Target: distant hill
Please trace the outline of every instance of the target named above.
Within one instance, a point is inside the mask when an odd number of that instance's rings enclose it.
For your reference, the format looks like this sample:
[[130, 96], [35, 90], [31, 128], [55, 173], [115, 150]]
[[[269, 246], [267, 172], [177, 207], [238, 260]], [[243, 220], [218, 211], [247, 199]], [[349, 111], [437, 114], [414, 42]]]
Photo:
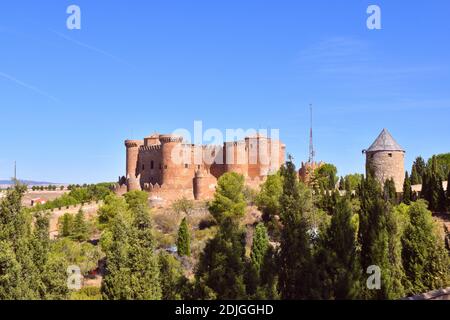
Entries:
[[[25, 180], [20, 180], [20, 183], [25, 185], [32, 186], [38, 186], [55, 185], [61, 185], [57, 183], [39, 181]], [[0, 185], [9, 186], [13, 184], [13, 181], [9, 180], [0, 180]]]

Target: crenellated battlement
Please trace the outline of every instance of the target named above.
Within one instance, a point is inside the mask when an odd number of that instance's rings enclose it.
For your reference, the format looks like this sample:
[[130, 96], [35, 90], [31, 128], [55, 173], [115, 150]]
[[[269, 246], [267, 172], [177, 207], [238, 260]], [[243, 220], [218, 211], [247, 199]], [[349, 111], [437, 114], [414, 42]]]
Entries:
[[[272, 172], [271, 164], [276, 164], [276, 170], [284, 163], [285, 153], [284, 145], [277, 140], [272, 143], [270, 138], [256, 137], [250, 137], [243, 140], [227, 142], [220, 145], [198, 145], [185, 142], [181, 136], [170, 134], [159, 134], [155, 133], [140, 140], [126, 140], [125, 145], [127, 149], [127, 162], [126, 183], [128, 191], [141, 190], [156, 194], [165, 199], [178, 197], [182, 195], [203, 200], [213, 196], [217, 180], [224, 174], [228, 172], [235, 172], [243, 175], [249, 185], [255, 188], [265, 180], [266, 176]], [[277, 147], [273, 148], [265, 148], [269, 144]]]

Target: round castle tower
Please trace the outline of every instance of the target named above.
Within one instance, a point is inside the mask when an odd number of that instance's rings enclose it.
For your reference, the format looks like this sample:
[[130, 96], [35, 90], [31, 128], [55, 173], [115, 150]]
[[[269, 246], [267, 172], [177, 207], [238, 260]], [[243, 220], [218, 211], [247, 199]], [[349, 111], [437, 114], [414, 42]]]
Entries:
[[382, 185], [388, 179], [393, 178], [397, 192], [402, 192], [405, 175], [404, 161], [405, 151], [395, 140], [389, 132], [385, 128], [383, 130], [373, 144], [368, 149], [363, 151], [366, 155], [366, 174], [374, 176]]
[[145, 143], [141, 140], [125, 140], [126, 152], [126, 177], [128, 181], [128, 191], [140, 190], [139, 182], [137, 178], [139, 175], [137, 166], [139, 154], [139, 148]]

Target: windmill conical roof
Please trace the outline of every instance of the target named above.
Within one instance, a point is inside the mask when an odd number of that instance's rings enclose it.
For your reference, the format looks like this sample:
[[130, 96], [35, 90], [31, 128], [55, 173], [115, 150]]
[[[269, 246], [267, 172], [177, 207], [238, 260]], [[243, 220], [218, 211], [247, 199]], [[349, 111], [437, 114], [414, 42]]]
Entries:
[[383, 129], [383, 130], [371, 146], [365, 151], [367, 152], [384, 151], [400, 151], [405, 152], [405, 150], [399, 145], [388, 131], [387, 129]]

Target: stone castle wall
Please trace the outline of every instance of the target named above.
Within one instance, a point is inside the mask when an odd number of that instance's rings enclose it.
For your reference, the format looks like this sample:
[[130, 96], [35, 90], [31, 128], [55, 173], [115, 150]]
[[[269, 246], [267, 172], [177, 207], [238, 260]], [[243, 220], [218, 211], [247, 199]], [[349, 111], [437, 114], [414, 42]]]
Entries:
[[266, 176], [278, 170], [284, 162], [285, 156], [285, 145], [278, 141], [259, 136], [235, 142], [228, 142], [221, 146], [206, 146], [185, 144], [181, 138], [173, 135], [160, 135], [156, 134], [141, 140], [125, 140], [127, 162], [126, 169], [126, 183], [128, 191], [137, 190], [147, 190], [151, 195], [167, 199], [176, 199], [183, 196], [200, 200], [207, 199], [213, 196], [218, 178], [226, 172], [235, 172], [243, 175], [246, 179], [248, 185], [253, 186], [259, 185], [264, 180]]
[[396, 191], [400, 193], [403, 189], [403, 185], [405, 176], [404, 157], [404, 151], [377, 151], [375, 152], [366, 152], [366, 174], [373, 174], [378, 181], [383, 184], [388, 179], [393, 178], [395, 183]]

